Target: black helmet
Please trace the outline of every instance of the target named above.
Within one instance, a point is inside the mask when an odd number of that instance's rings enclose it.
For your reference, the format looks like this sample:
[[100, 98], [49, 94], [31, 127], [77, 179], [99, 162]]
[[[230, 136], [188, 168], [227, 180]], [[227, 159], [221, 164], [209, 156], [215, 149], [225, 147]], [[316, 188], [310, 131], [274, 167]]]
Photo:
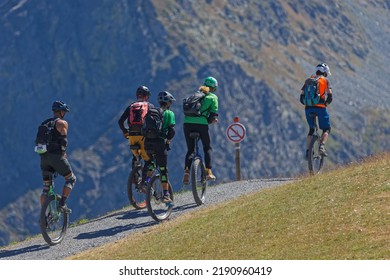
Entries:
[[52, 107], [52, 111], [56, 112], [57, 111], [63, 111], [70, 112], [70, 108], [69, 110], [68, 104], [67, 106], [63, 101], [55, 101], [54, 103], [53, 101]]
[[147, 88], [149, 87], [143, 86], [139, 86], [136, 91], [136, 95], [150, 96], [151, 94], [149, 89]]
[[166, 91], [163, 91], [158, 94], [158, 102], [164, 102], [166, 103], [176, 101], [176, 100], [172, 94]]

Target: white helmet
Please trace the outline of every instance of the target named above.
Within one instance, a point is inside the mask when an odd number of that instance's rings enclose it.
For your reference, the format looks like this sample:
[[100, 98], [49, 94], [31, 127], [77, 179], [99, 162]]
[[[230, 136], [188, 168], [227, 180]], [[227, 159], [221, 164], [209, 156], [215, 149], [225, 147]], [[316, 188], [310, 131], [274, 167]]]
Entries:
[[325, 63], [320, 63], [322, 64], [318, 64], [315, 69], [316, 72], [319, 71], [322, 73], [326, 73], [328, 75], [326, 76], [331, 76], [331, 74], [329, 66]]

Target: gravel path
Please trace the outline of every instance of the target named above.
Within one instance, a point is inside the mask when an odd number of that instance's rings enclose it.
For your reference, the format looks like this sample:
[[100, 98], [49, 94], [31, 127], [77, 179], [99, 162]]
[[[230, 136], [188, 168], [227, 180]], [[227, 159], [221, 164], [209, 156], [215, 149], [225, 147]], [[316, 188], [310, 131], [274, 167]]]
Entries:
[[[36, 236], [16, 244], [0, 248], [0, 260], [60, 260], [91, 248], [100, 246], [123, 238], [126, 236], [135, 232], [157, 224], [149, 215], [146, 209], [138, 210], [130, 209], [117, 211], [90, 221], [85, 224], [76, 226], [69, 228], [66, 236], [61, 244], [54, 246], [48, 246], [41, 235]], [[206, 202], [203, 206], [197, 207], [192, 196], [192, 192], [182, 192], [175, 194], [175, 207], [170, 219], [173, 219], [185, 213], [192, 211], [196, 211], [210, 205], [226, 201], [235, 198], [237, 194], [242, 195], [251, 193], [262, 189], [280, 185], [290, 182], [293, 179], [281, 179], [255, 180], [226, 183], [209, 187], [207, 191]]]

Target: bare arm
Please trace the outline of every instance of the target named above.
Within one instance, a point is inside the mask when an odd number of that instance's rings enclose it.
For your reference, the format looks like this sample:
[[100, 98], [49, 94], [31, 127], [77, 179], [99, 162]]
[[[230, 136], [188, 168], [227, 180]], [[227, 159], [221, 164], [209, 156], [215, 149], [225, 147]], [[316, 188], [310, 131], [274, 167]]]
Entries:
[[64, 120], [61, 119], [56, 122], [56, 128], [59, 133], [60, 133], [60, 137], [59, 138], [62, 152], [66, 157], [66, 150], [68, 142], [67, 138], [68, 124], [65, 120]]
[[57, 130], [61, 135], [65, 136], [67, 135], [68, 127], [68, 123], [64, 120], [58, 120], [56, 123], [56, 128]]

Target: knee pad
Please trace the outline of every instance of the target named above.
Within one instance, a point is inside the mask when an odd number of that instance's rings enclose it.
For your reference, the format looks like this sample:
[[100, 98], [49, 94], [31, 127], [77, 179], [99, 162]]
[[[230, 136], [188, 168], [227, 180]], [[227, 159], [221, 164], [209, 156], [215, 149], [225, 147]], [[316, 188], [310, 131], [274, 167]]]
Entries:
[[66, 177], [65, 178], [65, 183], [64, 187], [71, 188], [69, 189], [73, 189], [73, 188], [76, 182], [76, 176], [72, 173]]
[[48, 192], [52, 183], [52, 179], [51, 176], [44, 176], [43, 179], [43, 187], [42, 194], [47, 195]]
[[308, 136], [312, 136], [314, 133], [315, 128], [314, 130], [314, 128], [310, 128], [309, 131]]
[[168, 168], [166, 167], [160, 167], [161, 178], [161, 182], [163, 183], [167, 183], [168, 181]]

